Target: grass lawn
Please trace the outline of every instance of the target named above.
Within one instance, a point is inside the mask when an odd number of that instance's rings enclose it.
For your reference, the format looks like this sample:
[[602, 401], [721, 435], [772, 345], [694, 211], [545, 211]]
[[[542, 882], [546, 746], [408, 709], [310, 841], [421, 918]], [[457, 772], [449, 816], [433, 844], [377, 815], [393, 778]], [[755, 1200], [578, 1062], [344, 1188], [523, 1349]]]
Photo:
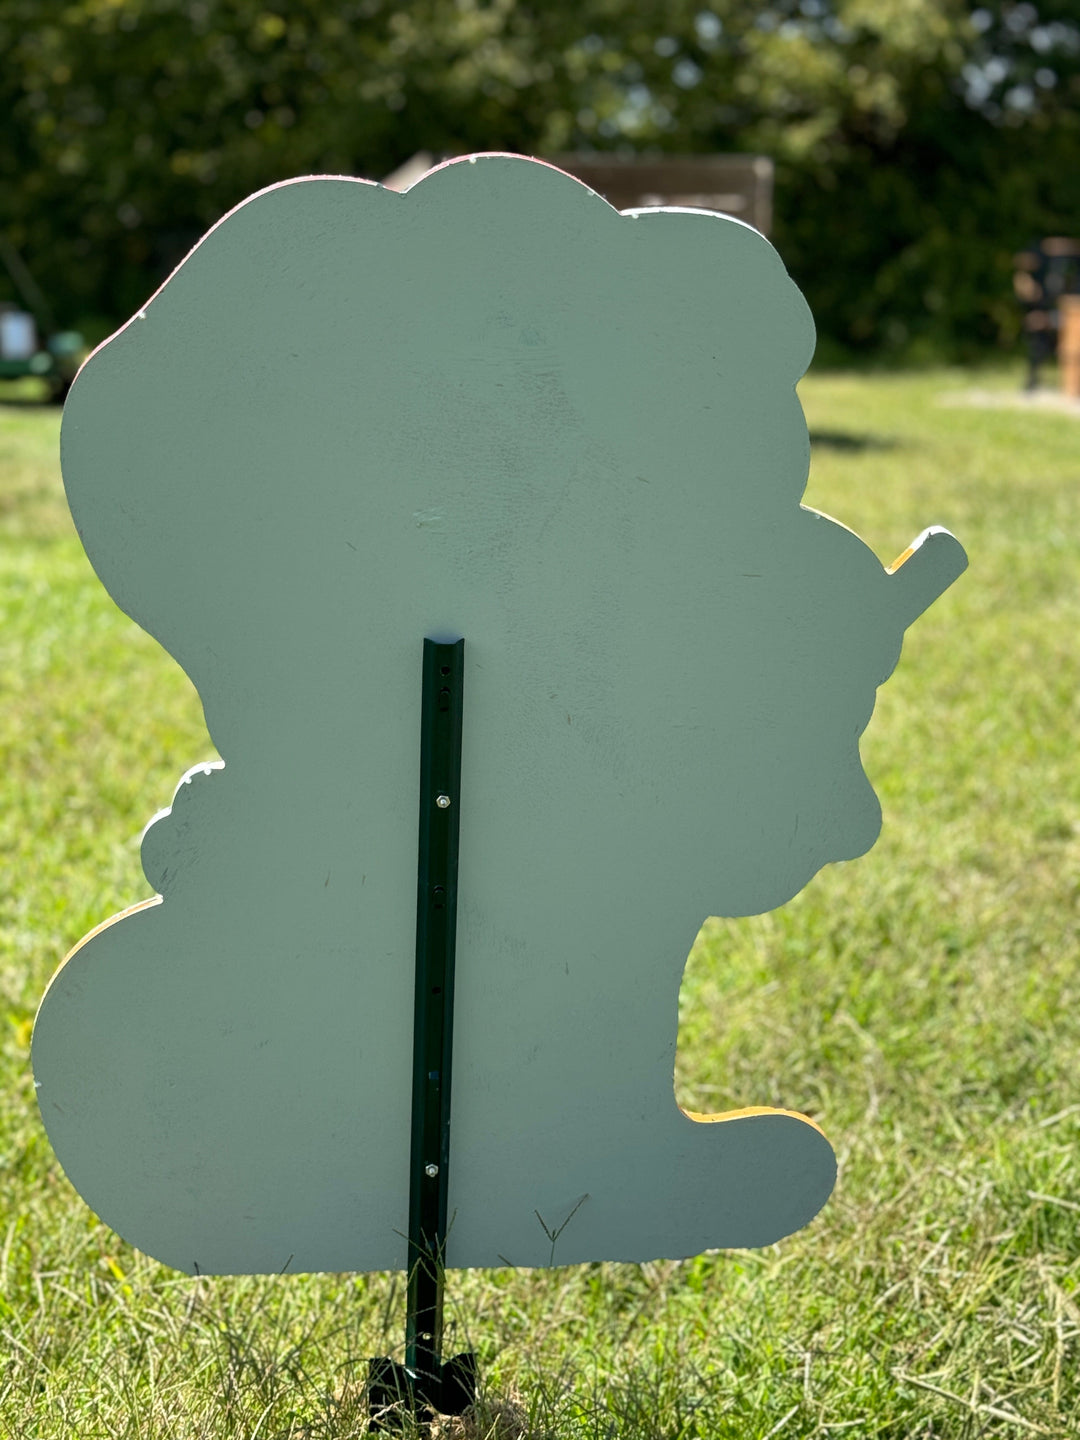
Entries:
[[[863, 742], [864, 761], [885, 808], [883, 837], [867, 858], [827, 869], [783, 910], [744, 922], [708, 921], [690, 958], [682, 994], [677, 1096], [691, 1110], [773, 1103], [813, 1113], [837, 1147], [841, 1173], [833, 1199], [807, 1230], [764, 1252], [721, 1252], [683, 1261], [450, 1275], [446, 1350], [478, 1349], [485, 1395], [474, 1419], [440, 1433], [503, 1440], [756, 1440], [835, 1436], [911, 1440], [1080, 1435], [1080, 765], [1080, 612], [1075, 545], [1080, 534], [1080, 421], [1048, 411], [941, 406], [940, 396], [977, 383], [969, 374], [942, 371], [902, 376], [810, 375], [800, 389], [816, 442], [807, 501], [853, 526], [887, 563], [930, 522], [952, 528], [971, 554], [971, 570], [913, 629]], [[138, 863], [138, 832], [187, 766], [211, 755], [196, 694], [174, 663], [106, 598], [81, 551], [61, 496], [54, 409], [0, 404], [1, 841], [7, 866], [0, 901], [0, 1437], [84, 1440], [329, 1440], [362, 1434], [365, 1357], [402, 1349], [402, 1281], [386, 1274], [189, 1280], [136, 1253], [95, 1219], [58, 1169], [38, 1116], [27, 1055], [36, 1003], [59, 958], [93, 924], [149, 893]], [[981, 388], [1016, 388], [1019, 372], [977, 376]]]

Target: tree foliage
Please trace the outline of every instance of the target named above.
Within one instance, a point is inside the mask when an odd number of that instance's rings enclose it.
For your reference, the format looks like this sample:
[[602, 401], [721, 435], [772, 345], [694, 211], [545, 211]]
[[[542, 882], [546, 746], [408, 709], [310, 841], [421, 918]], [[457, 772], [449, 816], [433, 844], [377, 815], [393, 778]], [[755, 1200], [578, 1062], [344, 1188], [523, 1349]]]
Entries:
[[0, 156], [0, 222], [65, 317], [121, 318], [138, 306], [199, 233], [252, 190], [292, 175], [316, 172], [382, 176], [417, 150], [507, 149], [542, 155], [580, 149], [694, 152], [741, 150], [770, 154], [778, 165], [776, 243], [811, 301], [823, 333], [848, 348], [964, 347], [1010, 340], [1018, 326], [1009, 286], [1010, 254], [1039, 234], [1080, 230], [1080, 11], [1075, 0], [988, 0], [974, 7], [963, 0], [419, 0], [400, 4], [376, 0], [0, 0], [0, 111], [6, 118]]

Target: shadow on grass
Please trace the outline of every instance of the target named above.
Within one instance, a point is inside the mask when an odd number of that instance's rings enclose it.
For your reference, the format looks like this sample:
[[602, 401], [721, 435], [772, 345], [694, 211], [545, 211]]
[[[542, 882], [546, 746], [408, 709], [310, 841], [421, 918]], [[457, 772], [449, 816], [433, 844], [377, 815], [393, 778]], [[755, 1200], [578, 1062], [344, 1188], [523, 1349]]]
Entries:
[[893, 450], [901, 447], [905, 443], [893, 437], [828, 430], [813, 430], [810, 436], [812, 447], [827, 448], [840, 452], [855, 453], [870, 450]]

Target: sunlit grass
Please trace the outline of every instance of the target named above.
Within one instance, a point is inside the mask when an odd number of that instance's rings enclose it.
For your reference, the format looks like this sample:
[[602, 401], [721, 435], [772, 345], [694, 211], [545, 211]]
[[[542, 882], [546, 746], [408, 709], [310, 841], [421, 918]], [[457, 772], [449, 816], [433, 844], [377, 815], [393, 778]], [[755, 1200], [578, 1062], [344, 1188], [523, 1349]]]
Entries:
[[[816, 443], [807, 500], [854, 527], [889, 562], [928, 523], [946, 523], [968, 547], [972, 568], [910, 632], [898, 672], [882, 693], [862, 750], [886, 817], [880, 843], [865, 859], [826, 870], [783, 910], [743, 922], [709, 921], [691, 957], [681, 999], [678, 1095], [692, 1109], [772, 1103], [810, 1111], [831, 1137], [842, 1163], [836, 1194], [814, 1224], [776, 1248], [645, 1265], [451, 1274], [447, 1350], [478, 1349], [485, 1396], [475, 1417], [443, 1426], [444, 1436], [738, 1440], [826, 1435], [919, 1438], [1080, 1434], [1080, 1085], [1080, 765], [1080, 602], [1074, 546], [1080, 530], [1080, 421], [1050, 412], [942, 407], [944, 392], [1019, 385], [1019, 374], [934, 373], [895, 377], [811, 376], [801, 391]], [[0, 1198], [0, 1435], [154, 1440], [348, 1437], [363, 1434], [365, 1357], [401, 1350], [404, 1304], [401, 1279], [385, 1275], [186, 1280], [131, 1250], [87, 1211], [57, 1167], [37, 1115], [27, 1057], [33, 1012], [57, 960], [90, 925], [150, 892], [139, 867], [137, 835], [186, 767], [212, 754], [196, 694], [171, 660], [113, 607], [88, 567], [64, 507], [56, 457], [58, 412], [23, 404], [0, 408], [0, 589], [2, 666], [0, 835], [7, 882], [0, 893]]]

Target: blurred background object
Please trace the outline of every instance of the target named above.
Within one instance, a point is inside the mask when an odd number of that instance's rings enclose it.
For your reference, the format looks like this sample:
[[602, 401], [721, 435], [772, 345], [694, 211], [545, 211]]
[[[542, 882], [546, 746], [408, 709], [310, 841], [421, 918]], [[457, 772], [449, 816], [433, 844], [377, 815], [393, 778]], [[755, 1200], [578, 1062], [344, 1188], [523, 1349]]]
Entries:
[[[768, 157], [736, 154], [731, 155], [644, 157], [619, 153], [608, 155], [583, 153], [540, 157], [582, 181], [619, 210], [655, 206], [676, 206], [719, 211], [741, 219], [767, 236], [772, 220], [773, 163]], [[381, 180], [382, 186], [402, 193], [447, 156], [436, 157], [428, 151], [420, 151]]]
[[773, 162], [767, 157], [750, 155], [680, 155], [658, 158], [623, 155], [604, 156], [573, 154], [550, 157], [552, 162], [588, 185], [619, 210], [662, 205], [716, 210], [736, 217], [768, 236], [772, 223]]
[[11, 284], [27, 308], [22, 310], [13, 302], [0, 300], [0, 379], [17, 379], [32, 375], [44, 381], [53, 400], [61, 404], [78, 369], [88, 352], [83, 336], [75, 330], [61, 330], [56, 327], [51, 307], [22, 258], [6, 236], [0, 233], [0, 262]]
[[[496, 149], [557, 158], [604, 191], [632, 177], [631, 198], [730, 197], [720, 206], [768, 232], [814, 311], [825, 360], [961, 360], [1022, 349], [1026, 333], [1012, 289], [1013, 257], [1036, 236], [1080, 235], [1080, 10], [1076, 0], [917, 0], [875, 5], [852, 0], [551, 0], [540, 6], [501, 0], [342, 0], [335, 5], [280, 5], [274, 0], [7, 0], [0, 8], [0, 229], [25, 258], [58, 314], [95, 342], [140, 306], [204, 231], [251, 192], [285, 178], [314, 172], [386, 177], [421, 150], [437, 156]], [[771, 161], [775, 177], [768, 219], [769, 177], [749, 171], [756, 189], [690, 172], [735, 155], [742, 166]], [[683, 177], [638, 182], [649, 165], [690, 167]], [[0, 300], [28, 308], [0, 265]]]
[[401, 193], [405, 192], [431, 169], [449, 157], [443, 156], [437, 157], [426, 151], [419, 151], [385, 177], [380, 182], [385, 188]]
[[1073, 360], [1074, 352], [1080, 351], [1080, 333], [1076, 333], [1076, 307], [1068, 302], [1080, 293], [1080, 241], [1064, 237], [1048, 237], [1022, 251], [1014, 259], [1013, 289], [1023, 309], [1023, 325], [1028, 357], [1027, 390], [1037, 389], [1039, 365], [1058, 357], [1062, 364], [1062, 387], [1066, 394], [1080, 396], [1080, 383], [1073, 374], [1080, 362], [1080, 353]]
[[1060, 298], [1059, 358], [1061, 369], [1061, 385], [1064, 394], [1072, 399], [1080, 400], [1080, 294], [1072, 293]]

